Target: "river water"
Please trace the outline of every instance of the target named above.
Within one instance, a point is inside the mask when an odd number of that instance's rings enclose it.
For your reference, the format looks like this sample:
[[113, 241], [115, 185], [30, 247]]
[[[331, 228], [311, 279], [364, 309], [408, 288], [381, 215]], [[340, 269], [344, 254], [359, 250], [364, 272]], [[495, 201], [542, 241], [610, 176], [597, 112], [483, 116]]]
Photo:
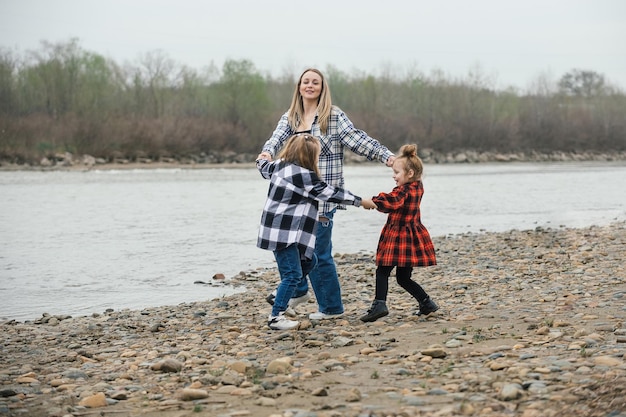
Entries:
[[[197, 281], [210, 282], [216, 272], [231, 277], [241, 271], [273, 265], [272, 253], [255, 247], [259, 220], [268, 185], [254, 168], [228, 169], [172, 169], [61, 171], [46, 172], [26, 171], [0, 172], [0, 319], [33, 320], [45, 313], [55, 314], [86, 315], [108, 309], [139, 308], [205, 300], [236, 292], [230, 287], [193, 284]], [[539, 227], [582, 227], [626, 220], [626, 162], [609, 163], [535, 163], [456, 165], [426, 165], [424, 179], [425, 192], [422, 205], [422, 220], [433, 237], [470, 232], [492, 232]], [[383, 213], [351, 207], [337, 213], [333, 241], [335, 253], [373, 252], [386, 217]], [[360, 196], [370, 196], [394, 188], [390, 169], [379, 164], [346, 166], [347, 188]]]

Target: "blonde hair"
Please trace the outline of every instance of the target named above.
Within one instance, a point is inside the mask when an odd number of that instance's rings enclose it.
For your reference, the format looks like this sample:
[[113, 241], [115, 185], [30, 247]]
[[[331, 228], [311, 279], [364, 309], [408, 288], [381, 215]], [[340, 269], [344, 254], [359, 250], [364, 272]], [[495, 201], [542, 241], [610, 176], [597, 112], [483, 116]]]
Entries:
[[408, 144], [402, 146], [399, 151], [400, 156], [393, 163], [399, 162], [403, 163], [404, 171], [408, 173], [409, 169], [414, 171], [414, 175], [410, 178], [411, 182], [422, 180], [421, 179], [423, 172], [423, 165], [422, 161], [417, 154], [417, 144]]
[[322, 133], [326, 133], [328, 126], [332, 109], [332, 102], [330, 88], [324, 76], [320, 70], [313, 68], [307, 68], [300, 76], [296, 85], [288, 113], [288, 121], [290, 126], [293, 131], [296, 131], [303, 118], [304, 112], [304, 108], [302, 96], [300, 92], [300, 86], [304, 75], [308, 72], [313, 72], [317, 74], [321, 77], [322, 85], [320, 95], [318, 99], [317, 108], [318, 118], [320, 125], [320, 129]]
[[288, 162], [293, 163], [307, 169], [314, 171], [317, 175], [321, 177], [318, 166], [319, 153], [321, 148], [319, 139], [309, 134], [298, 134], [290, 137], [279, 153], [278, 158]]

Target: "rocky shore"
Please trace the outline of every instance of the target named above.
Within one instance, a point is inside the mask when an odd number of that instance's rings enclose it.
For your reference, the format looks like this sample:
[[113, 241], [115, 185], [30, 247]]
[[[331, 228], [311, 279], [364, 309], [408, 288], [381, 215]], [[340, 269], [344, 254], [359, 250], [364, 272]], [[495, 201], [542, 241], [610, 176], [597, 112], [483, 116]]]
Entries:
[[[51, 155], [42, 158], [36, 162], [30, 162], [10, 160], [0, 160], [0, 170], [44, 170], [77, 169], [83, 170], [98, 169], [157, 168], [179, 167], [188, 168], [236, 167], [253, 164], [257, 154], [236, 153], [231, 151], [205, 153], [183, 157], [161, 157], [157, 159], [144, 156], [138, 156], [131, 158], [120, 155], [105, 159], [88, 155], [75, 155], [68, 152]], [[420, 149], [419, 155], [426, 164], [447, 164], [495, 162], [499, 163], [518, 162], [603, 162], [626, 161], [626, 151], [604, 152], [587, 151], [583, 152], [568, 152], [556, 151], [548, 153], [534, 152], [483, 152], [468, 150], [444, 153], [435, 151], [431, 149]], [[368, 162], [365, 158], [350, 152], [345, 152], [345, 161], [349, 164]]]
[[278, 280], [275, 268], [243, 272], [226, 280], [231, 284], [245, 287], [247, 291], [220, 299], [133, 311], [129, 310], [103, 312], [86, 317], [45, 316], [34, 322], [7, 322], [0, 324], [0, 416], [135, 416], [314, 417], [509, 416], [532, 417], [571, 416], [625, 417], [626, 409], [626, 222], [579, 229], [559, 228], [435, 237], [439, 266], [414, 270], [414, 276], [440, 305], [440, 310], [426, 318], [414, 316], [415, 302], [391, 279], [388, 301], [390, 315], [367, 325], [359, 321], [373, 297], [373, 257], [371, 252], [336, 256], [346, 310], [345, 316], [339, 320], [311, 321], [306, 318], [317, 307], [313, 300], [299, 310], [300, 329], [290, 331], [270, 331], [265, 323], [270, 309], [264, 298]]

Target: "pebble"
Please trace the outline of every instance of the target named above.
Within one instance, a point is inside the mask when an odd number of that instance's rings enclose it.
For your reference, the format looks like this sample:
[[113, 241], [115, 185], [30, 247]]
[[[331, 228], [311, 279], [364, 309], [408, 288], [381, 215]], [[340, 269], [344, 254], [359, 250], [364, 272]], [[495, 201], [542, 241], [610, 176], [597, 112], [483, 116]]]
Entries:
[[245, 271], [226, 281], [247, 291], [216, 300], [142, 309], [114, 311], [83, 317], [45, 315], [34, 322], [0, 322], [0, 416], [60, 417], [97, 415], [178, 417], [188, 415], [284, 417], [439, 416], [503, 416], [527, 417], [567, 415], [622, 416], [626, 407], [626, 314], [623, 300], [626, 290], [626, 224], [621, 222], [602, 227], [513, 230], [504, 233], [460, 234], [433, 238], [437, 250], [438, 266], [414, 269], [413, 277], [441, 307], [427, 318], [413, 315], [418, 305], [390, 278], [388, 301], [389, 315], [371, 324], [358, 320], [370, 305], [375, 291], [373, 253], [337, 254], [335, 258], [342, 285], [345, 314], [340, 320], [309, 321], [306, 316], [317, 309], [314, 300], [298, 308], [300, 328], [289, 331], [271, 331], [265, 322], [270, 309], [264, 295], [274, 289], [279, 278], [274, 267]]

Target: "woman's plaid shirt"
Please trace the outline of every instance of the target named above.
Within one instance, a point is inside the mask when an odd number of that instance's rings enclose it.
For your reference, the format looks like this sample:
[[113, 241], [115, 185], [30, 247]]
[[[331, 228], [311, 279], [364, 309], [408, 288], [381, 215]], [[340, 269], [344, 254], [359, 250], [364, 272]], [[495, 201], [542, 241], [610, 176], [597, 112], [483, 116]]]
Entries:
[[320, 180], [316, 173], [297, 165], [279, 160], [272, 162], [261, 159], [256, 161], [257, 167], [264, 178], [270, 180], [267, 199], [263, 210], [257, 243], [258, 247], [274, 251], [283, 249], [294, 243], [298, 245], [301, 253], [308, 259], [312, 258], [315, 246], [318, 211], [318, 200], [353, 205], [359, 207], [362, 199], [343, 189], [330, 186]]
[[[321, 143], [321, 152], [319, 160], [319, 167], [323, 181], [334, 187], [344, 188], [343, 164], [344, 156], [344, 149], [346, 148], [359, 155], [364, 156], [369, 160], [377, 160], [384, 163], [394, 154], [386, 147], [363, 131], [356, 129], [348, 117], [340, 108], [333, 106], [328, 126], [328, 130], [323, 134], [320, 129], [319, 121], [317, 115], [312, 125], [311, 135], [319, 138]], [[262, 150], [275, 157], [284, 144], [286, 140], [296, 132], [289, 127], [287, 112], [280, 119], [276, 128], [271, 137], [264, 145]], [[345, 208], [343, 205], [332, 202], [325, 202], [320, 213], [327, 213], [336, 207]]]

